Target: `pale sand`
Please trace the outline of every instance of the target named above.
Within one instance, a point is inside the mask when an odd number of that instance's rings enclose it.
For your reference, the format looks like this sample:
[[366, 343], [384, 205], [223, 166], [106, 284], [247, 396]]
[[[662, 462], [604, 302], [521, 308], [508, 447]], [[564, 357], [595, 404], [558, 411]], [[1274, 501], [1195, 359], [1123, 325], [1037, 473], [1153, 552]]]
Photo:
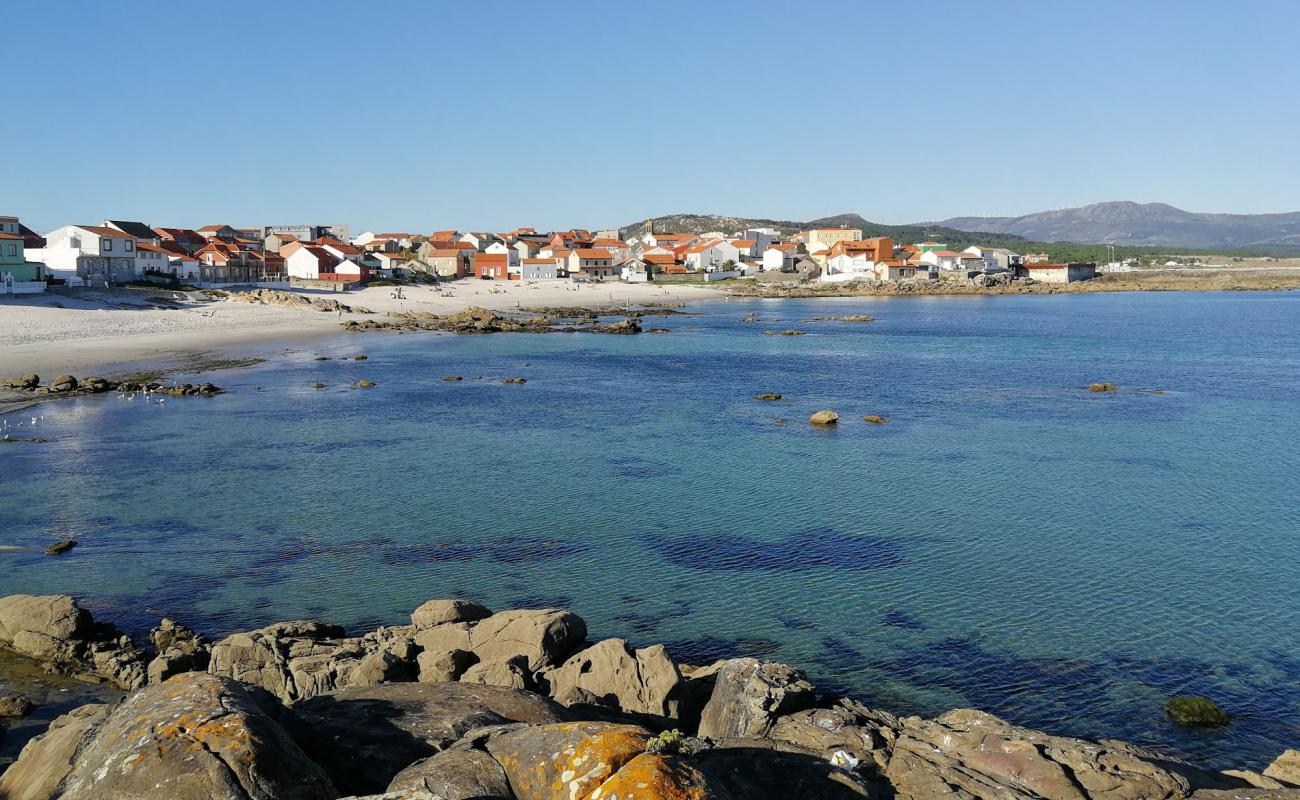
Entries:
[[[168, 291], [127, 291], [108, 294], [92, 290], [76, 293], [0, 299], [0, 378], [35, 371], [45, 379], [67, 373], [81, 377], [96, 373], [110, 377], [142, 369], [179, 369], [201, 357], [267, 356], [289, 349], [308, 347], [310, 341], [342, 333], [338, 315], [319, 311], [229, 302], [181, 303], [179, 308], [160, 308], [148, 298], [172, 296]], [[443, 316], [473, 305], [507, 311], [529, 306], [592, 307], [655, 303], [686, 303], [723, 298], [720, 290], [696, 286], [607, 283], [598, 285], [540, 284], [529, 285], [464, 281], [451, 284], [441, 293], [430, 287], [401, 287], [406, 299], [392, 299], [394, 287], [378, 286], [352, 292], [295, 291], [312, 299], [332, 299], [382, 315], [389, 311], [427, 311]], [[343, 321], [367, 316], [343, 314]]]

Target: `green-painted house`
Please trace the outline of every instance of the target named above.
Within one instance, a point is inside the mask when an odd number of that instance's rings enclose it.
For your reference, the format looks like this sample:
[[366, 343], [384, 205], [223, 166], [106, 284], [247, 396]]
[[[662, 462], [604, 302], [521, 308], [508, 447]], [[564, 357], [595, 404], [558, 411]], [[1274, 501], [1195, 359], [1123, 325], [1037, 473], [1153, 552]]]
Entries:
[[[46, 269], [44, 263], [27, 261], [25, 256], [24, 237], [16, 233], [0, 232], [0, 283], [18, 283], [43, 281], [46, 277]], [[2, 292], [4, 286], [0, 286]]]

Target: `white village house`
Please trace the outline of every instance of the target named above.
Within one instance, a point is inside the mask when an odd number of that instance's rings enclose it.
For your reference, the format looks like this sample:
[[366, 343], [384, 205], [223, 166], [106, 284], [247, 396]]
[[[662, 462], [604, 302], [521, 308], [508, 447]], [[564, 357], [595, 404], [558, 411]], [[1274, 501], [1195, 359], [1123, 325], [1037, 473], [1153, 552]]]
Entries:
[[120, 282], [136, 278], [136, 240], [133, 236], [109, 227], [82, 225], [67, 225], [46, 234], [46, 247], [29, 250], [30, 256], [45, 263], [54, 277], [64, 279], [75, 285], [83, 281], [93, 285], [103, 285], [105, 281]]

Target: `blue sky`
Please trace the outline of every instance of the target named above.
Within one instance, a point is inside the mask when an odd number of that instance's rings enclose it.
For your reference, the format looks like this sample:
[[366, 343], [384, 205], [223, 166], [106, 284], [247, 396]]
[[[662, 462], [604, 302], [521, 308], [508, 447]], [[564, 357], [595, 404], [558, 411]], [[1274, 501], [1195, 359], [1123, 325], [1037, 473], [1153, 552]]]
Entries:
[[10, 99], [0, 123], [0, 213], [15, 213], [38, 229], [119, 217], [172, 226], [332, 223], [400, 230], [606, 227], [677, 211], [799, 219], [852, 211], [878, 221], [899, 223], [972, 214], [1014, 214], [1115, 199], [1168, 202], [1194, 211], [1300, 211], [1300, 65], [1295, 46], [1300, 4], [1289, 2], [975, 2], [566, 2], [180, 2], [7, 0], [0, 9], [0, 68]]

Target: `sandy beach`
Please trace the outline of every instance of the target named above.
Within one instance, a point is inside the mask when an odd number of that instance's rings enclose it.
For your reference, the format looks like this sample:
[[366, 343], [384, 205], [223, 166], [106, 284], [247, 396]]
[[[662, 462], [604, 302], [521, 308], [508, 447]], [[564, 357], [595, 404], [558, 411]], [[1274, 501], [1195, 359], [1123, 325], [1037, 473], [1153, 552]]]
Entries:
[[[66, 373], [82, 376], [95, 372], [110, 377], [144, 369], [173, 370], [203, 358], [265, 356], [341, 332], [340, 321], [371, 318], [364, 314], [337, 314], [221, 300], [203, 301], [165, 290], [128, 290], [109, 291], [90, 290], [0, 299], [0, 377], [36, 371], [44, 376]], [[300, 290], [294, 292], [310, 299], [332, 299], [382, 315], [392, 311], [427, 311], [444, 316], [474, 305], [501, 311], [535, 306], [586, 307], [655, 303], [691, 303], [723, 297], [722, 291], [702, 287], [612, 283], [579, 286], [559, 283], [526, 285], [465, 281], [437, 289], [421, 286], [402, 286], [403, 299], [393, 298], [394, 287], [377, 286], [346, 293]]]

